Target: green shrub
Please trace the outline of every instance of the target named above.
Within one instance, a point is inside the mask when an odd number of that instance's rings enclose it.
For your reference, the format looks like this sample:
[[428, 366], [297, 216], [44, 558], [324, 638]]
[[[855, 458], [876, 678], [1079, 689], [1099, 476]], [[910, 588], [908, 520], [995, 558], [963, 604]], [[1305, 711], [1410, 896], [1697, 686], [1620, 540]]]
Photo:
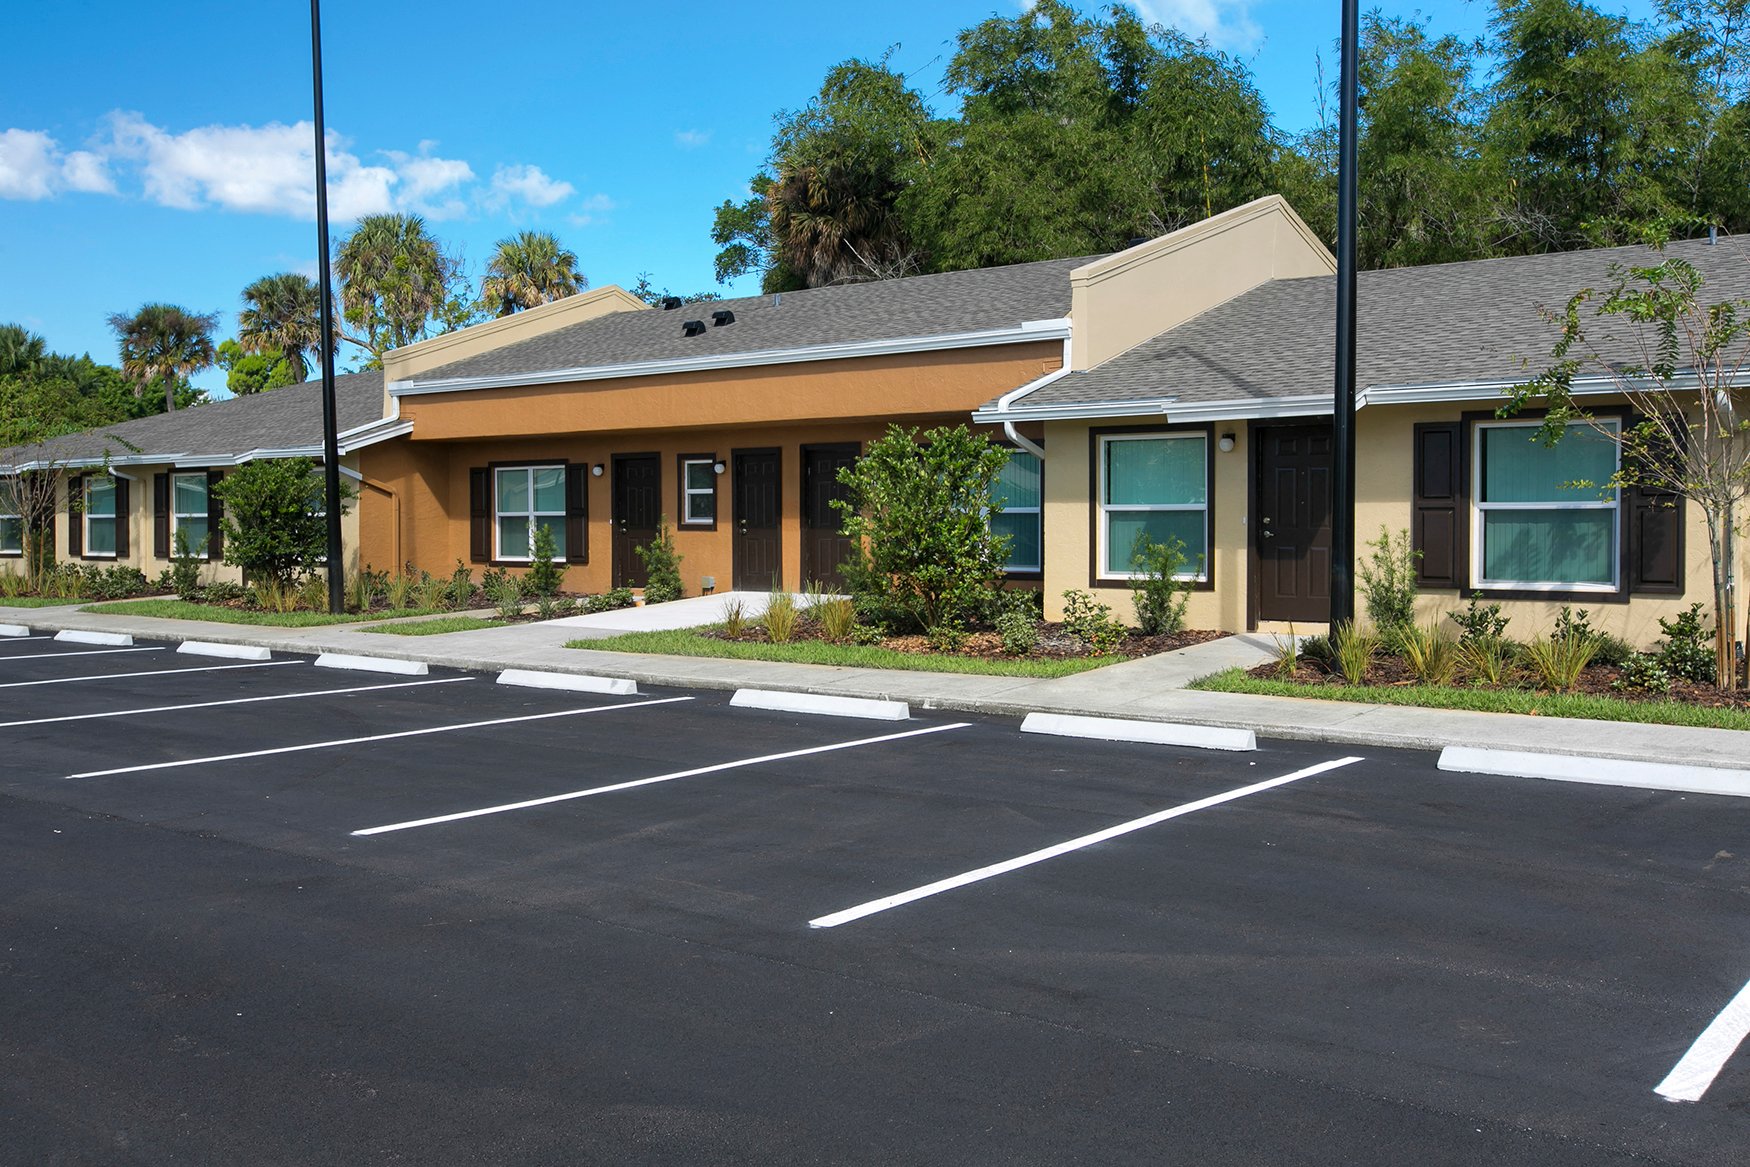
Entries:
[[507, 573], [497, 581], [494, 590], [494, 604], [501, 619], [512, 620], [522, 615], [524, 606], [524, 585], [521, 579]]
[[[227, 474], [213, 489], [224, 508], [224, 562], [241, 567], [249, 579], [269, 579], [287, 587], [300, 574], [312, 572], [327, 552], [324, 481], [310, 458], [256, 459]], [[342, 507], [353, 497], [352, 487], [342, 480]]]
[[893, 425], [855, 464], [838, 472], [848, 497], [831, 502], [842, 518], [841, 533], [849, 537], [856, 552], [844, 566], [844, 575], [866, 623], [891, 623], [903, 629], [933, 629], [963, 624], [985, 610], [986, 601], [1002, 579], [1010, 539], [991, 531], [992, 490], [1010, 454], [962, 425], [935, 429], [923, 434]]
[[15, 571], [10, 564], [0, 565], [0, 597], [17, 597], [26, 593], [29, 589], [29, 579], [25, 574]]
[[296, 606], [305, 610], [323, 612], [327, 610], [327, 588], [326, 581], [321, 575], [312, 575], [305, 578], [297, 589]]
[[569, 616], [575, 614], [579, 605], [575, 598], [549, 595], [542, 595], [537, 598], [536, 614], [539, 620], [549, 620]]
[[634, 607], [637, 599], [629, 588], [616, 588], [604, 593], [586, 598], [582, 606], [584, 613], [595, 613]]
[[1459, 661], [1456, 641], [1434, 620], [1425, 625], [1408, 624], [1399, 629], [1397, 635], [1398, 648], [1413, 676], [1422, 684], [1447, 685], [1456, 673]]
[[1551, 639], [1564, 640], [1580, 638], [1591, 638], [1596, 635], [1590, 624], [1589, 610], [1584, 608], [1574, 611], [1569, 605], [1563, 605], [1559, 611], [1555, 625], [1551, 633]]
[[142, 571], [131, 566], [121, 565], [105, 567], [90, 565], [83, 571], [82, 593], [88, 598], [101, 599], [122, 599], [145, 594], [149, 589], [149, 581]]
[[1449, 613], [1449, 618], [1461, 629], [1460, 644], [1470, 644], [1487, 641], [1500, 641], [1504, 638], [1509, 619], [1501, 614], [1502, 608], [1499, 603], [1481, 605], [1477, 596], [1471, 596], [1467, 609]]
[[1660, 617], [1659, 622], [1665, 638], [1658, 650], [1659, 661], [1670, 674], [1695, 683], [1710, 684], [1716, 680], [1716, 661], [1712, 630], [1703, 625], [1701, 603], [1695, 603], [1670, 621]]
[[447, 578], [435, 576], [428, 572], [422, 570], [411, 588], [410, 595], [413, 607], [424, 609], [437, 609], [445, 607], [450, 588], [450, 582]]
[[203, 602], [211, 604], [231, 604], [248, 599], [251, 595], [250, 590], [239, 583], [231, 581], [213, 581], [202, 586], [199, 590], [199, 597]]
[[1037, 647], [1040, 637], [1040, 619], [1031, 610], [1017, 606], [1004, 611], [996, 617], [995, 627], [1000, 639], [1002, 650], [1008, 656], [1025, 656]]
[[1623, 663], [1621, 675], [1611, 683], [1612, 689], [1620, 691], [1637, 691], [1652, 694], [1669, 694], [1672, 687], [1672, 676], [1656, 654], [1636, 653]]
[[475, 589], [471, 568], [459, 559], [448, 583], [446, 601], [448, 607], [457, 609], [469, 606], [473, 599]]
[[679, 566], [684, 558], [676, 553], [672, 528], [664, 515], [659, 521], [655, 536], [649, 544], [635, 547], [635, 553], [645, 566], [647, 579], [643, 592], [646, 604], [664, 603], [680, 599], [684, 594]]
[[775, 591], [768, 598], [762, 621], [769, 640], [773, 643], [786, 643], [793, 640], [800, 614], [793, 596], [789, 592]]
[[1063, 593], [1065, 604], [1064, 630], [1084, 643], [1091, 655], [1106, 655], [1116, 650], [1126, 634], [1125, 626], [1114, 616], [1110, 607], [1095, 600], [1092, 595], [1084, 591], [1069, 589]]
[[1183, 629], [1193, 581], [1180, 576], [1188, 565], [1184, 542], [1174, 536], [1164, 544], [1155, 542], [1144, 530], [1138, 534], [1132, 550], [1131, 568], [1136, 574], [1132, 584], [1133, 601], [1140, 631], [1152, 635], [1177, 633]]
[[1347, 683], [1354, 685], [1362, 684], [1368, 668], [1382, 645], [1378, 633], [1363, 630], [1353, 621], [1343, 621], [1334, 626], [1330, 639], [1330, 658]]
[[1360, 564], [1360, 573], [1368, 617], [1377, 631], [1388, 641], [1415, 622], [1415, 610], [1417, 564], [1423, 554], [1411, 548], [1408, 529], [1402, 529], [1395, 536], [1382, 524], [1379, 539], [1366, 544], [1372, 551], [1367, 560]]
[[544, 525], [537, 525], [534, 533], [531, 564], [524, 581], [529, 591], [536, 596], [550, 596], [557, 593], [563, 576], [563, 567], [554, 561], [558, 546], [550, 528]]

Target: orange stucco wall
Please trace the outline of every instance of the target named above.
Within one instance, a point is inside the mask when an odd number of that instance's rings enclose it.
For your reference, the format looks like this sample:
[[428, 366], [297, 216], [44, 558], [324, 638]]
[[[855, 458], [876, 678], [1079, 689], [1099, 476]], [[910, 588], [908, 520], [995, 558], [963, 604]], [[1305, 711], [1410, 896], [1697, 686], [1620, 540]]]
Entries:
[[[362, 450], [361, 537], [364, 560], [380, 569], [403, 562], [440, 574], [469, 559], [469, 470], [496, 462], [564, 461], [604, 466], [603, 475], [588, 478], [588, 564], [568, 568], [564, 588], [594, 594], [612, 587], [611, 489], [614, 454], [659, 453], [662, 511], [674, 525], [685, 590], [698, 595], [703, 577], [714, 577], [717, 592], [732, 588], [734, 450], [778, 447], [781, 451], [782, 576], [785, 586], [801, 586], [803, 445], [870, 442], [891, 423], [923, 427], [964, 423], [974, 407], [1061, 365], [1062, 345], [1055, 342], [941, 353], [553, 386], [403, 398], [401, 416], [415, 419], [414, 434]], [[711, 455], [727, 467], [718, 479], [716, 529], [692, 529], [679, 525], [678, 455], [682, 455]]]

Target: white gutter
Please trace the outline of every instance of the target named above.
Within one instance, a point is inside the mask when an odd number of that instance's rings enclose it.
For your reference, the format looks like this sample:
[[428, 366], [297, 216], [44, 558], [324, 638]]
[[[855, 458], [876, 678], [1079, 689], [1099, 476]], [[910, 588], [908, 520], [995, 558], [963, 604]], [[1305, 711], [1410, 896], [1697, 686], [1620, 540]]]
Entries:
[[522, 373], [485, 375], [425, 381], [408, 380], [389, 383], [390, 398], [547, 384], [675, 374], [724, 369], [981, 347], [1067, 338], [1069, 329], [1067, 319], [1023, 322], [1016, 327], [932, 336], [895, 338], [653, 361], [579, 367]]
[[972, 416], [976, 424], [999, 424], [1005, 421], [1017, 422], [1084, 419], [1165, 414], [1177, 398], [1160, 398], [1143, 401], [1119, 403], [1073, 404], [1014, 409], [1000, 413], [994, 408], [975, 411]]
[[[988, 415], [1003, 415], [1009, 413], [1014, 401], [1051, 384], [1072, 372], [1071, 357], [1072, 321], [1066, 317], [1055, 321], [1034, 323], [1040, 326], [1060, 325], [1063, 333], [1063, 354], [1059, 368], [1000, 397]], [[1046, 456], [1043, 448], [1017, 431], [1013, 421], [1003, 416], [1001, 423], [1005, 434], [1011, 442], [1028, 452], [1043, 462]], [[979, 414], [987, 411], [975, 411], [974, 418], [978, 421]]]

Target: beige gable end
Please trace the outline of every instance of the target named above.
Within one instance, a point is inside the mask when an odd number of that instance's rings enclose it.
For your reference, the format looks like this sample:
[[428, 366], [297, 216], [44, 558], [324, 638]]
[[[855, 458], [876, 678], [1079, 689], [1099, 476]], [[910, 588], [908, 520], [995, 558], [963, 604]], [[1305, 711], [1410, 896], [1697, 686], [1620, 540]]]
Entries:
[[1073, 270], [1071, 274], [1073, 335], [1071, 345], [1072, 369], [1085, 371], [1271, 279], [1331, 274], [1337, 269], [1334, 257], [1283, 198], [1273, 194]]

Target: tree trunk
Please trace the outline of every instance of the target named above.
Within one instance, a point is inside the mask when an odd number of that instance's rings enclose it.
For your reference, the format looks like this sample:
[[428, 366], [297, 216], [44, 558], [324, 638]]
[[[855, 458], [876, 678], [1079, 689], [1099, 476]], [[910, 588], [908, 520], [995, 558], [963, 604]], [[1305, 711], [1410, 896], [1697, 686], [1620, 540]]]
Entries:
[[165, 380], [165, 389], [166, 413], [172, 413], [175, 411], [175, 379], [168, 376]]
[[1709, 512], [1707, 517], [1712, 574], [1716, 650], [1715, 669], [1717, 687], [1725, 691], [1735, 691], [1737, 687], [1735, 612], [1732, 583], [1732, 548], [1731, 525], [1735, 517], [1729, 508], [1724, 516]]

